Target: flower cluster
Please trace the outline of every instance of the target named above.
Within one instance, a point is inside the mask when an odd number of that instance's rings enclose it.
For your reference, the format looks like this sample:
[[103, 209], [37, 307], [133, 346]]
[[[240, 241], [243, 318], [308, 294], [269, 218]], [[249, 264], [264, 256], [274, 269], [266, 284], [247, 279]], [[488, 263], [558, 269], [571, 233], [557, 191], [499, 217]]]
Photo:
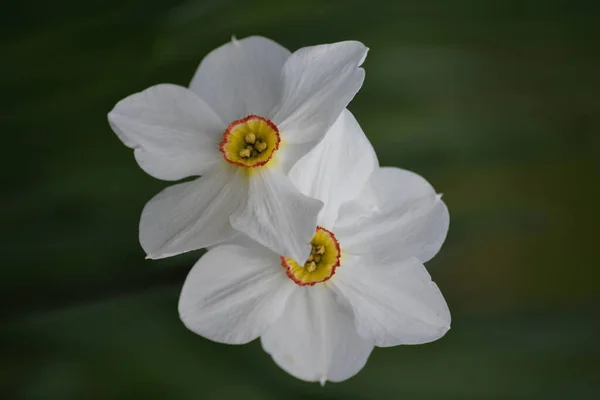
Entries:
[[139, 236], [148, 258], [163, 258], [202, 248], [209, 249], [189, 272], [180, 296], [179, 313], [184, 324], [195, 333], [220, 343], [243, 344], [260, 337], [263, 348], [281, 368], [299, 379], [310, 381], [344, 381], [363, 368], [374, 346], [382, 347], [431, 342], [443, 336], [450, 327], [450, 314], [444, 298], [423, 265], [438, 252], [447, 234], [449, 219], [446, 205], [426, 180], [403, 169], [380, 167], [373, 149], [354, 116], [346, 108], [364, 82], [363, 64], [368, 50], [361, 42], [349, 41], [303, 48], [293, 53], [264, 37], [250, 37], [220, 46], [203, 59], [188, 88], [162, 83], [121, 100], [108, 115], [111, 126], [123, 143], [132, 149], [139, 166], [155, 178], [174, 181], [196, 177], [166, 188], [147, 203], [141, 217]]

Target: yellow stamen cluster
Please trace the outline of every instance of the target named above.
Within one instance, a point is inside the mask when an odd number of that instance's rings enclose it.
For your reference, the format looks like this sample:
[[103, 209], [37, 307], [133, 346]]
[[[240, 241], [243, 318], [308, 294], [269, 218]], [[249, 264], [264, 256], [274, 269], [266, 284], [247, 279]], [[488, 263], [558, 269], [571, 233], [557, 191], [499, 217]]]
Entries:
[[325, 253], [325, 247], [322, 245], [313, 245], [312, 248], [311, 253], [305, 262], [304, 266], [309, 272], [313, 272], [317, 269], [317, 265], [321, 260], [321, 259]]
[[246, 145], [244, 149], [239, 152], [239, 156], [243, 158], [256, 157], [258, 154], [263, 152], [268, 146], [266, 142], [257, 139], [254, 133], [250, 132], [245, 135], [244, 138]]

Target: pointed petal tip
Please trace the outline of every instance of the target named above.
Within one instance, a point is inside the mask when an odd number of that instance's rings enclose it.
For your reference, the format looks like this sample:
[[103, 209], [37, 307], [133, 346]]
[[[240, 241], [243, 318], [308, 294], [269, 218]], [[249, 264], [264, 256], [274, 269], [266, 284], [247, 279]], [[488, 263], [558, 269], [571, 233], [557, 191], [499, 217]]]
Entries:
[[321, 386], [324, 387], [327, 381], [327, 378], [325, 377], [321, 377], [320, 381], [319, 381]]
[[370, 50], [370, 48], [365, 45], [361, 42], [357, 42], [359, 43], [363, 46], [364, 50], [364, 53], [358, 64], [358, 67], [362, 66], [366, 59]]

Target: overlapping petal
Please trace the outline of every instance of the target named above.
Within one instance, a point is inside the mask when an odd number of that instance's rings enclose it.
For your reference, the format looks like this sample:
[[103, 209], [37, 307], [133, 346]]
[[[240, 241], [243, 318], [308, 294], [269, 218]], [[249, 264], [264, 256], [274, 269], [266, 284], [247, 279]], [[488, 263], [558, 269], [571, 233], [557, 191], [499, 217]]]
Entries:
[[364, 80], [364, 70], [359, 66], [363, 63], [368, 50], [362, 43], [354, 41], [336, 43], [302, 48], [291, 55], [283, 67], [283, 79], [284, 87], [282, 100], [272, 115], [271, 119], [285, 135], [286, 143], [303, 143], [321, 140], [329, 128], [360, 89]]
[[368, 257], [347, 256], [343, 267], [336, 274], [336, 279], [333, 283], [336, 291], [350, 303], [355, 317], [354, 324], [360, 336], [381, 347], [394, 346], [402, 344], [419, 344], [434, 341], [443, 336], [450, 328], [451, 316], [444, 298], [421, 262], [414, 258], [383, 267], [376, 264]]
[[262, 345], [265, 351], [270, 354], [279, 366], [293, 376], [306, 381], [318, 381], [324, 384], [327, 380], [336, 382], [345, 380], [356, 374], [364, 366], [373, 347], [369, 341], [359, 337], [353, 325], [351, 317], [335, 299], [333, 292], [323, 285], [317, 285], [309, 289], [297, 287], [288, 301], [285, 311], [275, 323], [261, 338]]
[[298, 260], [305, 260], [310, 252], [309, 243], [315, 232], [318, 213], [324, 204], [320, 201], [303, 195], [295, 188], [288, 178], [276, 169], [260, 168], [253, 172], [249, 180], [249, 187], [248, 198], [243, 207], [233, 214], [230, 219], [233, 228], [249, 236], [278, 254]]
[[376, 254], [379, 263], [396, 262], [415, 257], [424, 262], [430, 260], [439, 250], [445, 239], [449, 225], [449, 216], [447, 207], [428, 182], [416, 174], [396, 168], [381, 168], [375, 171], [364, 194], [355, 201], [342, 206], [335, 228], [336, 236], [344, 245], [347, 252], [355, 254]]
[[247, 197], [248, 184], [243, 174], [221, 166], [210, 173], [196, 180], [171, 186], [165, 189], [147, 203], [142, 213], [140, 224], [140, 241], [149, 258], [162, 258], [209, 246], [231, 238], [235, 233], [229, 222], [229, 217]]
[[108, 116], [112, 128], [127, 147], [135, 149], [135, 156], [141, 168], [154, 177], [166, 180], [177, 180], [190, 176], [201, 175], [223, 159], [218, 146], [223, 131], [227, 125], [219, 118], [205, 102], [187, 88], [169, 84], [160, 84], [130, 96], [118, 102]]
[[179, 313], [182, 320], [188, 328], [194, 332], [214, 341], [230, 344], [241, 344], [249, 342], [264, 333], [280, 316], [286, 306], [287, 299], [294, 288], [294, 284], [281, 273], [280, 259], [277, 255], [259, 246], [250, 248], [232, 245], [223, 245], [208, 251], [196, 264], [189, 273], [182, 290], [179, 302]]
[[291, 53], [285, 48], [271, 40], [263, 37], [253, 36], [239, 40], [235, 39], [230, 42], [214, 50], [203, 59], [190, 84], [190, 89], [204, 99], [217, 113], [224, 120], [228, 123], [252, 114], [268, 117], [273, 108], [278, 104], [282, 96], [284, 86], [282, 76], [282, 70], [285, 63]]
[[354, 117], [349, 110], [344, 110], [322, 141], [311, 151], [294, 165], [288, 176], [293, 183], [303, 194], [323, 201], [324, 206], [319, 215], [318, 224], [327, 228], [331, 228], [337, 218], [338, 211], [342, 203], [352, 200], [359, 196], [378, 164], [375, 151]]

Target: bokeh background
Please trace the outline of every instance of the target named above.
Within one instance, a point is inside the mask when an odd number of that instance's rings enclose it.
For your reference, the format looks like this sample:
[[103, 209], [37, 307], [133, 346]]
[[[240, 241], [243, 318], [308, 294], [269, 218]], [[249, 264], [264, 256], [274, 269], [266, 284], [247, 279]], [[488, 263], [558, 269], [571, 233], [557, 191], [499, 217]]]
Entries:
[[[599, 261], [600, 127], [600, 3], [594, 1], [371, 0], [367, 1], [117, 0], [31, 0], [3, 3], [0, 28], [2, 222], [0, 296], [0, 399], [17, 399], [600, 399]], [[106, 114], [119, 99], [156, 83], [169, 82], [187, 85], [203, 55], [227, 41], [233, 33], [240, 38], [253, 34], [268, 36], [292, 50], [309, 45], [356, 38], [372, 48], [364, 66], [368, 74], [362, 90], [350, 105], [378, 153], [382, 165], [405, 167], [426, 177], [443, 194], [451, 212], [451, 227], [445, 247], [427, 266], [446, 297], [453, 314], [453, 328], [440, 342], [375, 350], [363, 372], [345, 383], [324, 386], [297, 381], [276, 367], [257, 341], [243, 347], [214, 344], [187, 331], [177, 318], [176, 303], [184, 277], [201, 252], [159, 261], [146, 261], [137, 236], [138, 218], [145, 202], [167, 185], [144, 174], [107, 125]]]

